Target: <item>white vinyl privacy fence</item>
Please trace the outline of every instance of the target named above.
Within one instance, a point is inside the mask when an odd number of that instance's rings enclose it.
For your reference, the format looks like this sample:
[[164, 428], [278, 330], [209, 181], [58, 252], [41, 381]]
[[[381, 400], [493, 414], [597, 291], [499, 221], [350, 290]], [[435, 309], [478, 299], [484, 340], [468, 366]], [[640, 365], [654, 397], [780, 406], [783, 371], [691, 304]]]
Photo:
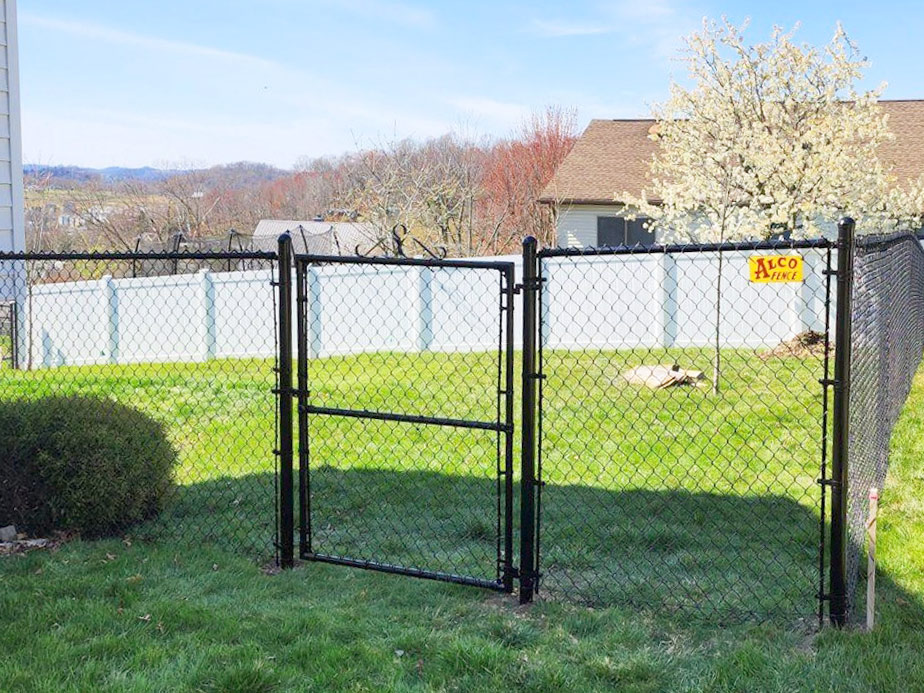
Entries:
[[[31, 367], [201, 360], [275, 356], [274, 280], [269, 269], [137, 278], [102, 278], [97, 280], [34, 285], [22, 301]], [[707, 345], [714, 336], [718, 257], [717, 253], [657, 254], [543, 258], [542, 337], [545, 348], [600, 349]], [[310, 352], [313, 358], [368, 351], [464, 351], [497, 348], [498, 286], [473, 269], [359, 265], [320, 266], [308, 272], [308, 325]], [[817, 253], [805, 253], [805, 281], [800, 284], [752, 284], [748, 278], [748, 252], [724, 252], [721, 339], [726, 346], [771, 347], [799, 333], [824, 328], [823, 258]], [[514, 261], [520, 278], [520, 257], [494, 257], [486, 259]]]

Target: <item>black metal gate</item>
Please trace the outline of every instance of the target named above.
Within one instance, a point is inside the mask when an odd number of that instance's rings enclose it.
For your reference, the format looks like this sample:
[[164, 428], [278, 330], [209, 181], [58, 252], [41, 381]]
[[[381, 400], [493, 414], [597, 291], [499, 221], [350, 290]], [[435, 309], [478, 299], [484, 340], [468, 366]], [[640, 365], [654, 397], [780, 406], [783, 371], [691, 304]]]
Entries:
[[508, 262], [295, 255], [297, 382], [291, 393], [297, 400], [298, 556], [305, 559], [511, 591], [513, 584], [513, 295], [514, 265]]
[[13, 368], [17, 368], [17, 306], [15, 302], [0, 302], [0, 368], [5, 366]]

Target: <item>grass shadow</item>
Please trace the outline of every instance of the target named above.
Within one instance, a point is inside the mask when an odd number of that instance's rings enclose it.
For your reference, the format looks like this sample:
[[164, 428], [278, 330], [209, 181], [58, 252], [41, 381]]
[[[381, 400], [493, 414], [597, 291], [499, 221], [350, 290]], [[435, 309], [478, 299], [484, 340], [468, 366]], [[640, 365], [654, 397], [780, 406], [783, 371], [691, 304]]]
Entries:
[[[811, 510], [784, 496], [737, 496], [676, 491], [631, 490], [618, 492], [574, 485], [546, 486], [543, 493], [540, 598], [558, 598], [600, 607], [620, 607], [727, 622], [762, 619], [812, 623], [817, 610], [818, 568], [818, 518]], [[311, 471], [312, 550], [319, 553], [488, 579], [497, 577], [497, 485], [492, 479], [432, 472], [320, 467]], [[261, 551], [267, 559], [272, 555], [275, 480], [271, 473], [216, 479], [180, 487], [161, 516], [134, 529], [132, 536], [149, 541], [169, 541], [189, 550], [206, 541], [237, 552], [245, 545]]]

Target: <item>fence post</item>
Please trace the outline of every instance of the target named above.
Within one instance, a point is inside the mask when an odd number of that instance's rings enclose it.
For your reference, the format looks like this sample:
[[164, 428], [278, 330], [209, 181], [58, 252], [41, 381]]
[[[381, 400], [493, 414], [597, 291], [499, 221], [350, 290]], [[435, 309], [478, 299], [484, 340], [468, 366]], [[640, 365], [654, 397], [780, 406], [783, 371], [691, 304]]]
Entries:
[[536, 488], [535, 464], [536, 450], [536, 383], [538, 375], [536, 371], [537, 343], [537, 239], [528, 236], [523, 242], [523, 262], [522, 283], [523, 305], [523, 333], [521, 443], [521, 511], [520, 579], [519, 602], [526, 603], [532, 601], [536, 585]]
[[418, 300], [417, 350], [423, 352], [431, 349], [433, 341], [433, 308], [432, 303], [433, 299], [432, 292], [433, 270], [428, 267], [411, 268], [416, 270], [417, 281], [416, 292]]
[[309, 358], [319, 358], [323, 347], [323, 314], [321, 284], [319, 272], [314, 266], [308, 266], [306, 272], [308, 288], [307, 300], [308, 302], [307, 309], [309, 317], [308, 332]]
[[291, 238], [287, 232], [278, 238], [278, 375], [277, 397], [279, 417], [279, 524], [281, 563], [282, 568], [291, 568], [294, 564], [293, 428], [292, 333], [292, 249]]
[[214, 298], [214, 282], [209, 268], [202, 268], [199, 273], [199, 280], [200, 296], [202, 303], [202, 312], [201, 357], [203, 361], [214, 359], [216, 352], [216, 328]]
[[847, 615], [846, 571], [847, 527], [849, 412], [851, 365], [852, 303], [855, 222], [850, 218], [844, 218], [838, 224], [837, 304], [836, 312], [834, 388], [831, 477], [830, 484], [832, 492], [831, 515], [829, 614], [832, 624], [839, 627], [845, 624]]
[[677, 294], [678, 290], [678, 282], [676, 261], [673, 256], [666, 252], [660, 256], [662, 272], [661, 296], [662, 326], [662, 347], [667, 348], [674, 346], [677, 336], [678, 306]]
[[111, 275], [106, 275], [99, 280], [100, 290], [100, 298], [103, 316], [103, 354], [104, 362], [114, 364], [118, 362], [118, 335], [119, 329], [118, 325], [117, 300], [113, 279]]
[[308, 355], [307, 348], [308, 342], [307, 307], [308, 299], [306, 289], [306, 266], [304, 262], [296, 260], [296, 284], [297, 368], [298, 436], [299, 446], [298, 457], [299, 463], [298, 474], [299, 522], [299, 554], [302, 559], [312, 550], [310, 519], [308, 423], [307, 412], [308, 403]]

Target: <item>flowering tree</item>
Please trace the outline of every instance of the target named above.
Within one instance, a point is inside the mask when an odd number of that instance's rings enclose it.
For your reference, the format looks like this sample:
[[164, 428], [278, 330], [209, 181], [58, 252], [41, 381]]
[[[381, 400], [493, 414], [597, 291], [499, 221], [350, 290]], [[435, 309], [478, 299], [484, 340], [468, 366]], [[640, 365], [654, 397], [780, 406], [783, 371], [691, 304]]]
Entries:
[[[653, 109], [657, 123], [651, 134], [660, 144], [651, 163], [651, 187], [639, 197], [620, 195], [629, 207], [650, 218], [666, 240], [719, 241], [768, 238], [781, 232], [803, 237], [821, 236], [823, 228], [845, 214], [855, 217], [861, 233], [919, 224], [924, 206], [923, 182], [900, 183], [878, 157], [879, 145], [893, 137], [877, 100], [885, 86], [861, 93], [855, 87], [867, 64], [839, 24], [830, 43], [822, 49], [793, 43], [793, 33], [774, 28], [769, 42], [747, 45], [742, 37], [747, 25], [737, 27], [724, 19], [721, 23], [705, 20], [701, 31], [687, 38], [684, 58], [689, 68], [691, 86], [671, 85], [669, 100]], [[718, 392], [720, 368], [719, 334], [722, 261], [720, 252], [716, 299], [716, 320], [713, 389]]]

